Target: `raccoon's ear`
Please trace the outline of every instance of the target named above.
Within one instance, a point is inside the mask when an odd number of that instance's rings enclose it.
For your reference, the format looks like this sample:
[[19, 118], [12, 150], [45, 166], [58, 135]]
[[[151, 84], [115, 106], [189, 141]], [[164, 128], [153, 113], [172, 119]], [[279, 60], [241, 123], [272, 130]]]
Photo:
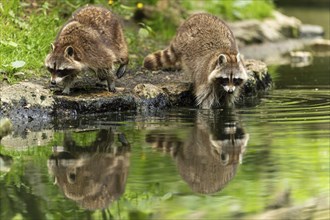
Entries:
[[74, 50], [72, 46], [68, 46], [65, 50], [65, 52], [68, 56], [72, 57], [70, 56], [73, 56]]
[[55, 46], [52, 42], [51, 44], [51, 50], [54, 51], [55, 50]]
[[218, 63], [220, 66], [226, 63], [227, 63], [227, 59], [225, 55], [224, 54], [220, 54], [218, 58]]

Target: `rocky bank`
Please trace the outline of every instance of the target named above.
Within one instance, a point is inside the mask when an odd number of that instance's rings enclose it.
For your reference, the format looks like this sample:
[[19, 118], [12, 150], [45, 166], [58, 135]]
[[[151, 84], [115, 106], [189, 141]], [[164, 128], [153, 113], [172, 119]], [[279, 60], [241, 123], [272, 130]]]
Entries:
[[[155, 109], [163, 109], [171, 107], [194, 107], [194, 97], [192, 93], [192, 84], [186, 80], [184, 74], [180, 72], [148, 71], [142, 69], [128, 74], [117, 82], [117, 93], [111, 93], [102, 88], [95, 86], [97, 82], [96, 78], [92, 77], [83, 79], [78, 79], [70, 95], [61, 95], [60, 88], [52, 89], [46, 79], [42, 79], [34, 82], [27, 81], [12, 85], [3, 86], [1, 89], [0, 115], [8, 117], [14, 120], [18, 118], [21, 121], [26, 121], [31, 122], [36, 119], [38, 120], [42, 119], [46, 120], [55, 115], [63, 115], [67, 116], [81, 114], [89, 114], [131, 110], [139, 111]], [[248, 71], [249, 79], [244, 88], [240, 101], [241, 103], [248, 97], [255, 97], [271, 88], [271, 79], [267, 67], [263, 62], [255, 60], [246, 60], [246, 66]]]
[[[116, 82], [117, 93], [108, 93], [104, 88], [96, 87], [96, 77], [86, 77], [78, 79], [69, 96], [63, 96], [60, 92], [60, 88], [50, 88], [48, 78], [30, 79], [10, 86], [1, 81], [0, 117], [9, 117], [13, 122], [17, 121], [21, 124], [28, 123], [44, 124], [39, 121], [47, 121], [56, 116], [75, 116], [81, 114], [90, 114], [129, 110], [140, 111], [164, 109], [172, 107], [195, 107], [194, 98], [192, 94], [192, 85], [182, 72], [176, 71], [147, 71], [143, 69], [129, 70], [127, 74]], [[251, 20], [233, 23], [229, 24], [237, 38], [241, 52], [245, 58], [249, 79], [244, 88], [238, 104], [245, 104], [257, 98], [271, 88], [272, 80], [265, 63], [259, 60], [267, 61], [267, 57], [274, 57], [279, 56], [302, 47], [312, 42], [311, 38], [320, 37], [323, 31], [318, 28], [304, 25], [296, 18], [288, 17], [276, 11], [273, 17], [263, 21]]]

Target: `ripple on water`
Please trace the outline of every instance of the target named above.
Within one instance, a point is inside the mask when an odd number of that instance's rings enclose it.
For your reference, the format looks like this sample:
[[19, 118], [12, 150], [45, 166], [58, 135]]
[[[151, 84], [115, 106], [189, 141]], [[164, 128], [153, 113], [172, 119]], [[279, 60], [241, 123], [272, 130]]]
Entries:
[[252, 112], [252, 117], [256, 118], [262, 118], [266, 121], [271, 123], [284, 124], [292, 124], [321, 123], [325, 123], [329, 124], [330, 118], [330, 90], [310, 90], [302, 89], [296, 90], [284, 89], [279, 90], [275, 90], [270, 94], [266, 96], [264, 102], [260, 105], [247, 111], [250, 115]]

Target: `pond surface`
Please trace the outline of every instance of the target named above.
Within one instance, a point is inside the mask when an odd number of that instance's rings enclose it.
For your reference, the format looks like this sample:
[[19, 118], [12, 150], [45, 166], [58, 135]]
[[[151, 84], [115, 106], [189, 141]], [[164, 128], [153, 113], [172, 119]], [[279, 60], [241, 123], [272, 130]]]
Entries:
[[192, 109], [175, 109], [165, 112], [142, 114], [131, 112], [114, 113], [105, 115], [79, 117], [73, 120], [57, 119], [52, 126], [40, 131], [24, 131], [4, 138], [0, 144], [1, 162], [0, 182], [1, 192], [0, 201], [1, 219], [206, 219], [241, 218], [261, 213], [270, 208], [303, 205], [311, 198], [329, 197], [330, 96], [329, 57], [315, 57], [311, 66], [303, 67], [293, 67], [289, 65], [271, 67], [276, 88], [251, 107], [240, 107], [235, 110], [216, 110], [208, 111]]
[[329, 39], [330, 39], [330, 27], [329, 23], [330, 19], [330, 14], [329, 7], [314, 6], [310, 6], [310, 2], [305, 6], [298, 6], [294, 4], [297, 2], [294, 2], [293, 6], [281, 6], [280, 9], [284, 14], [289, 16], [293, 16], [297, 18], [302, 21], [303, 24], [307, 24], [318, 25], [322, 26], [324, 29], [324, 38]]
[[[0, 219], [202, 219], [255, 219], [256, 215], [281, 207], [301, 207], [298, 212], [304, 212], [307, 219], [327, 219], [329, 211], [318, 213], [317, 208], [306, 205], [311, 199], [329, 202], [330, 106], [330, 57], [315, 56], [311, 65], [303, 67], [296, 67], [292, 65], [272, 66], [270, 69], [276, 88], [250, 106], [242, 106], [234, 110], [219, 110], [173, 109], [169, 111], [146, 113], [124, 112], [93, 116], [86, 116], [69, 119], [58, 118], [50, 125], [40, 126], [41, 130], [18, 129], [12, 136], [5, 137], [0, 144]], [[329, 9], [311, 8], [283, 7], [284, 13], [297, 17], [305, 23], [322, 25], [325, 29], [325, 37], [329, 38]]]

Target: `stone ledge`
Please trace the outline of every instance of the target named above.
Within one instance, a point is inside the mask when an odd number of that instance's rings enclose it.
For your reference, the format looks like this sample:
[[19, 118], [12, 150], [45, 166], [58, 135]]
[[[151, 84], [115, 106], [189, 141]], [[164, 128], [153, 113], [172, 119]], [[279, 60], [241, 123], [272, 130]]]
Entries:
[[[49, 89], [37, 83], [24, 82], [9, 86], [0, 89], [1, 94], [0, 105], [0, 117], [4, 116], [30, 122], [42, 118], [45, 120], [51, 119], [53, 115], [66, 115], [89, 114], [131, 110], [158, 109], [164, 109], [175, 106], [180, 107], [194, 107], [194, 97], [192, 93], [192, 84], [184, 80], [184, 74], [177, 72], [169, 72], [159, 71], [153, 72], [141, 70], [143, 72], [133, 73], [119, 81], [119, 84], [126, 85], [125, 89], [118, 88], [118, 92], [114, 94], [100, 89], [91, 88], [86, 90], [87, 85], [80, 85], [75, 88], [70, 96], [56, 95]], [[267, 66], [263, 62], [255, 60], [246, 60], [246, 64], [248, 72], [249, 78], [244, 88], [241, 98], [243, 100], [247, 97], [255, 97], [271, 88], [271, 78], [268, 72]], [[149, 82], [154, 81], [154, 84]]]

